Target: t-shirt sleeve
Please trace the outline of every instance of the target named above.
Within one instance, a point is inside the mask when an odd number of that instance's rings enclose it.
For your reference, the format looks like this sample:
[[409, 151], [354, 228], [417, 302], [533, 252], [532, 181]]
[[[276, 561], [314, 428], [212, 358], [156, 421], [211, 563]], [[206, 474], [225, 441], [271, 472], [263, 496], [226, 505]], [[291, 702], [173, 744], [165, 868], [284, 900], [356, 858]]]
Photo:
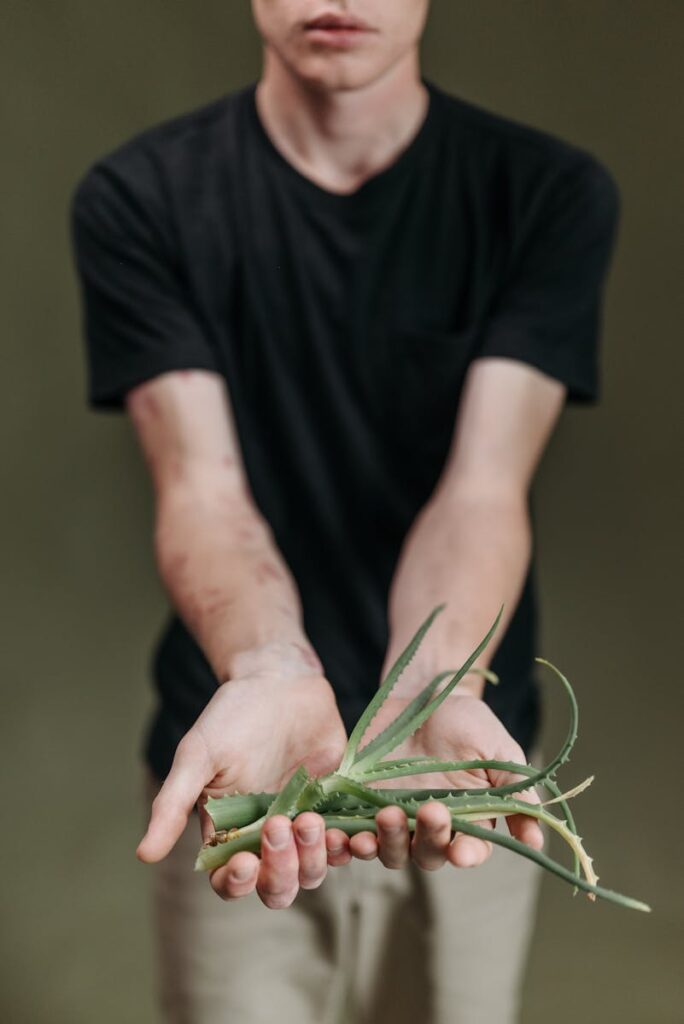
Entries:
[[493, 303], [476, 356], [506, 357], [524, 361], [566, 385], [568, 401], [589, 403], [597, 401], [600, 393], [599, 341], [601, 332], [603, 289], [615, 243], [621, 208], [620, 192], [614, 178], [602, 164], [592, 158], [561, 173], [524, 219], [515, 246], [509, 271]]
[[158, 201], [140, 194], [106, 168], [96, 164], [75, 190], [71, 206], [71, 225], [74, 256], [81, 287], [83, 319], [87, 364], [87, 399], [92, 408], [121, 409], [126, 391], [164, 372], [189, 368], [217, 370], [216, 360], [192, 306]]

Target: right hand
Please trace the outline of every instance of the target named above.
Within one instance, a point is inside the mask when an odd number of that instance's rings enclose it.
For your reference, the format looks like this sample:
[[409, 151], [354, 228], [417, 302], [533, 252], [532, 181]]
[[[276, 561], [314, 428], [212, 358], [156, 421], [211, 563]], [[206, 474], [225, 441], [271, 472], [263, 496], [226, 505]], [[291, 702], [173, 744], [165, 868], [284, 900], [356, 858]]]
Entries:
[[[185, 829], [196, 801], [230, 792], [278, 792], [302, 763], [312, 775], [322, 775], [338, 768], [347, 740], [331, 686], [323, 675], [302, 666], [301, 672], [291, 669], [286, 673], [262, 669], [237, 675], [219, 688], [178, 746], [171, 770], [153, 803], [149, 826], [136, 851], [142, 862], [158, 862], [168, 854]], [[299, 814], [294, 824], [284, 815], [274, 815], [263, 827], [261, 857], [243, 850], [209, 875], [213, 889], [224, 899], [236, 899], [256, 890], [264, 905], [276, 909], [290, 906], [300, 888], [318, 888], [327, 873], [328, 861], [323, 817], [310, 811]], [[208, 815], [201, 810], [205, 838], [212, 830]]]

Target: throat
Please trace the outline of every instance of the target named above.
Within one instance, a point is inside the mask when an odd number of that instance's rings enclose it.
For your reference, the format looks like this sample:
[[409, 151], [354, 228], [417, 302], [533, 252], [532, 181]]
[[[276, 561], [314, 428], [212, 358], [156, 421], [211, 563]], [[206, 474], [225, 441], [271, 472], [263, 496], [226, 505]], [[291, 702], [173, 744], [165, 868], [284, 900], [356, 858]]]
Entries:
[[306, 100], [269, 89], [269, 80], [262, 80], [257, 88], [256, 97], [257, 114], [271, 142], [289, 164], [321, 188], [343, 195], [355, 192], [367, 181], [391, 166], [416, 136], [427, 114], [430, 93], [418, 79], [408, 95], [403, 94], [383, 109], [375, 109], [375, 104], [364, 107], [362, 97], [347, 95], [334, 96], [306, 95]]

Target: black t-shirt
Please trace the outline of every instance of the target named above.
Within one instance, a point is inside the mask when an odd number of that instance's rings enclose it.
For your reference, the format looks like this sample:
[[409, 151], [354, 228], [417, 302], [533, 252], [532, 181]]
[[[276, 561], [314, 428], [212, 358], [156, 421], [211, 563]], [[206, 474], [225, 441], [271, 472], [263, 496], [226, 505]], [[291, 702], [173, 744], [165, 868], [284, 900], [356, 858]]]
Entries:
[[[428, 113], [413, 140], [392, 164], [348, 196], [328, 192], [295, 170], [274, 147], [257, 116], [254, 85], [145, 132], [96, 163], [81, 181], [73, 199], [74, 242], [84, 301], [91, 406], [118, 410], [128, 389], [165, 371], [194, 368], [216, 371], [226, 378], [251, 490], [300, 589], [306, 630], [335, 689], [343, 719], [350, 728], [376, 688], [388, 639], [387, 595], [402, 541], [438, 479], [449, 445], [466, 368], [478, 356], [520, 359], [566, 384], [570, 401], [595, 401], [602, 292], [619, 218], [620, 194], [611, 173], [589, 152], [539, 130], [495, 114], [431, 86]], [[177, 743], [207, 702], [218, 683], [203, 654], [180, 620], [172, 614], [155, 651], [154, 669], [160, 704], [147, 738], [147, 758], [158, 777], [166, 775]], [[532, 567], [517, 608], [492, 661], [502, 684], [485, 689], [486, 699], [527, 752], [535, 737], [539, 717], [533, 670], [536, 617]]]

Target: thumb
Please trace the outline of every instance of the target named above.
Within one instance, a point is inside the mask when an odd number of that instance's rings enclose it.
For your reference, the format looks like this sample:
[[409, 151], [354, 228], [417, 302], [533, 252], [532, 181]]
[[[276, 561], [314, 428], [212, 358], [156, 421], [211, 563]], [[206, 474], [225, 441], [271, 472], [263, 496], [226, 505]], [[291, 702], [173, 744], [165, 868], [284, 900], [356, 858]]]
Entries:
[[170, 772], [152, 805], [152, 811], [147, 830], [136, 850], [137, 858], [146, 863], [153, 863], [161, 860], [169, 853], [184, 831], [190, 814], [205, 785], [209, 782], [213, 774], [204, 744], [189, 733], [178, 746]]

